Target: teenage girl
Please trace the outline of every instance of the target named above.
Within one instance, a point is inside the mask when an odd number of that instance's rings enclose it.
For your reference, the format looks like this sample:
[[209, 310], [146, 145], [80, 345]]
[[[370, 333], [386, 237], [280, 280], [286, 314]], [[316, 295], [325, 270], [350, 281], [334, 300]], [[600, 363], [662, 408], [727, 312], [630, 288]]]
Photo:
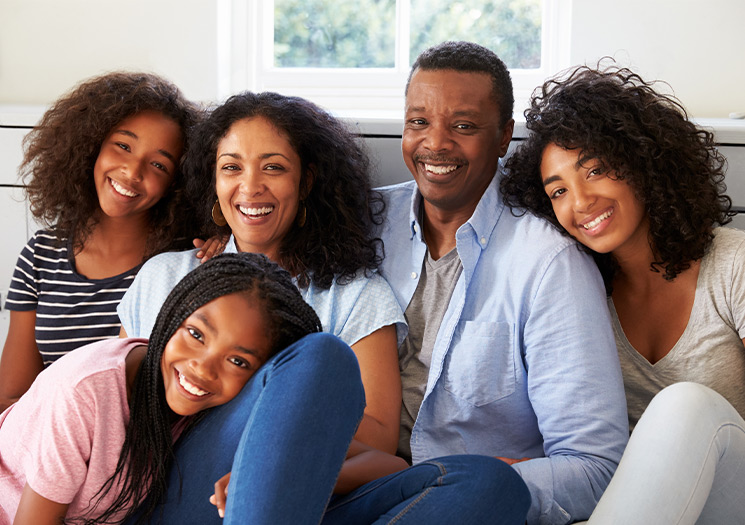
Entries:
[[712, 133], [694, 125], [677, 99], [660, 93], [631, 70], [612, 67], [602, 70], [580, 67], [566, 76], [546, 81], [525, 114], [531, 135], [508, 161], [508, 173], [500, 187], [516, 213], [526, 209], [545, 218], [584, 245], [596, 259], [605, 282], [628, 403], [631, 438], [618, 468], [589, 522], [602, 524], [655, 523], [676, 524], [741, 523], [745, 512], [745, 388], [745, 255], [745, 232], [721, 226], [729, 222], [731, 201], [724, 192], [725, 160], [717, 150]]
[[[151, 339], [109, 339], [90, 344], [64, 357], [41, 374], [29, 391], [0, 417], [0, 523], [58, 523], [62, 521], [119, 523], [134, 512], [135, 503], [144, 501], [138, 518], [147, 519], [165, 492], [175, 439], [200, 439], [189, 431], [207, 410], [239, 398], [251, 405], [232, 469], [233, 483], [228, 501], [226, 523], [297, 523], [299, 518], [319, 522], [364, 406], [364, 394], [354, 353], [337, 338], [323, 333], [316, 313], [303, 300], [288, 273], [262, 255], [245, 253], [219, 255], [187, 275], [170, 293], [158, 315]], [[196, 465], [179, 464], [181, 477], [202, 476]], [[215, 443], [202, 442], [207, 457]], [[244, 506], [231, 507], [233, 497]], [[256, 373], [256, 379], [243, 388]]]
[[67, 352], [91, 342], [119, 335], [119, 321], [115, 308], [145, 259], [173, 247], [177, 239], [187, 234], [188, 226], [175, 215], [184, 216], [179, 193], [183, 183], [178, 167], [188, 130], [196, 120], [197, 112], [174, 85], [155, 75], [139, 73], [113, 73], [86, 81], [56, 102], [25, 139], [25, 155], [19, 171], [25, 183], [33, 217], [49, 226], [35, 234], [21, 253], [11, 283], [5, 308], [11, 310], [10, 325], [0, 364], [0, 409], [6, 408], [26, 391], [40, 371]]

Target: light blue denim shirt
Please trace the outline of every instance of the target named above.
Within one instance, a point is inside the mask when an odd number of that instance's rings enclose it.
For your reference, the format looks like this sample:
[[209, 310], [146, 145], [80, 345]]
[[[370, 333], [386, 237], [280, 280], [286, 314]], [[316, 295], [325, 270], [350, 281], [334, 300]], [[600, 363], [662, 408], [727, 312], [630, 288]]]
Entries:
[[[622, 379], [602, 281], [594, 261], [547, 222], [528, 214], [518, 218], [502, 203], [495, 176], [470, 219], [457, 230], [456, 241], [463, 268], [436, 338], [425, 396], [412, 433], [411, 446], [414, 463], [444, 455], [468, 453], [515, 458], [536, 458], [514, 465], [527, 484], [533, 498], [527, 521], [532, 524], [562, 524], [589, 517], [615, 470], [628, 439], [628, 425]], [[426, 250], [419, 218], [421, 197], [413, 181], [381, 189], [386, 201], [387, 216], [381, 232], [386, 255], [382, 269], [404, 311], [417, 286]]]
[[[380, 328], [389, 325], [396, 325], [399, 345], [407, 331], [402, 311], [395, 299], [388, 283], [376, 272], [367, 277], [360, 274], [347, 284], [342, 285], [334, 281], [329, 289], [322, 289], [312, 283], [306, 288], [300, 288], [301, 295], [316, 312], [321, 322], [324, 331], [336, 335], [350, 346]], [[152, 258], [145, 263], [120, 303], [117, 310], [123, 327], [129, 337], [149, 338], [158, 313], [167, 296], [176, 284], [189, 272], [199, 266], [200, 262], [195, 256], [196, 250], [163, 253]], [[224, 251], [231, 254], [237, 251], [232, 235]]]

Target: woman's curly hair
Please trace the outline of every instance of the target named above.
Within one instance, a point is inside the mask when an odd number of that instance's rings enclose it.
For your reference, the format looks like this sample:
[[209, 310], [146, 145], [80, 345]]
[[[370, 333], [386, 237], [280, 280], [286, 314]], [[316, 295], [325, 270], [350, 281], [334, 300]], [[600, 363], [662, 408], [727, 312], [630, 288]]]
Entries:
[[[187, 100], [176, 86], [162, 78], [148, 73], [115, 72], [87, 80], [55, 102], [24, 140], [24, 158], [20, 168], [33, 215], [53, 229], [59, 240], [70, 237], [76, 250], [82, 247], [94, 224], [95, 216], [100, 207], [93, 177], [94, 168], [102, 143], [114, 127], [126, 118], [144, 111], [155, 111], [173, 120], [180, 127], [185, 143], [190, 129], [200, 117], [197, 107]], [[151, 210], [151, 227], [147, 242], [146, 257], [171, 248], [178, 238], [191, 234], [182, 218], [181, 192], [184, 181], [177, 171], [170, 190]]]
[[196, 129], [184, 159], [184, 169], [187, 180], [187, 192], [206, 236], [230, 234], [230, 226], [218, 227], [211, 219], [212, 208], [217, 199], [215, 187], [217, 146], [234, 123], [242, 119], [263, 117], [273, 124], [288, 140], [300, 158], [302, 173], [301, 188], [305, 187], [307, 174], [312, 169], [312, 185], [304, 201], [307, 217], [303, 228], [294, 224], [281, 243], [278, 262], [298, 278], [299, 286], [307, 286], [311, 281], [321, 288], [328, 288], [336, 277], [342, 283], [348, 282], [360, 271], [373, 271], [382, 262], [378, 251], [383, 242], [373, 235], [374, 228], [382, 222], [383, 202], [379, 193], [371, 190], [369, 173], [370, 163], [368, 155], [354, 134], [340, 121], [308, 100], [269, 92], [259, 93], [246, 92], [233, 96], [214, 110]]
[[[672, 96], [659, 93], [636, 73], [613, 65], [596, 69], [583, 66], [547, 81], [533, 93], [530, 106], [525, 112], [527, 129], [532, 133], [506, 162], [507, 172], [499, 184], [502, 195], [515, 214], [522, 214], [527, 210], [548, 220], [565, 233], [554, 214], [550, 200], [543, 187], [540, 170], [543, 151], [551, 143], [567, 149], [578, 149], [582, 160], [597, 159], [620, 180], [627, 181], [644, 207], [649, 221], [649, 240], [655, 260], [650, 270], [664, 272], [665, 279], [671, 280], [689, 267], [691, 262], [702, 258], [713, 241], [713, 226], [730, 222], [731, 199], [725, 195], [726, 160], [717, 150], [713, 134], [691, 123], [682, 104]], [[617, 267], [612, 255], [589, 251], [595, 257], [609, 291]]]

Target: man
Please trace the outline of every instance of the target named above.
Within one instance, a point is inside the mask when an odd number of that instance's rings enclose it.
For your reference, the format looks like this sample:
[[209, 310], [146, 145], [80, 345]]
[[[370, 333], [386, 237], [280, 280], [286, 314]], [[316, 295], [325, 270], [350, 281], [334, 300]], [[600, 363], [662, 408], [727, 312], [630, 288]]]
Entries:
[[527, 522], [561, 524], [588, 517], [614, 472], [628, 438], [626, 408], [621, 377], [602, 281], [592, 260], [546, 222], [529, 215], [515, 217], [504, 205], [498, 193], [499, 159], [505, 155], [514, 129], [512, 84], [507, 69], [494, 53], [473, 43], [448, 42], [425, 51], [414, 64], [407, 84], [402, 153], [415, 181], [382, 189], [388, 210], [382, 233], [385, 249], [383, 269], [406, 315], [411, 330], [400, 350], [403, 389], [402, 424], [399, 454], [416, 464], [431, 457], [466, 453], [496, 456], [513, 465], [530, 489], [532, 500]]

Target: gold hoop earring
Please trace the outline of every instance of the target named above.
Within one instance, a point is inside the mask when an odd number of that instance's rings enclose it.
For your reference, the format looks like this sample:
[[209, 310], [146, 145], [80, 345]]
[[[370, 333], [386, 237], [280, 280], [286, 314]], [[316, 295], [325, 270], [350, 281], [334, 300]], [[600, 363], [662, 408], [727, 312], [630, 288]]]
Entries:
[[300, 209], [297, 215], [297, 221], [296, 221], [299, 228], [303, 228], [306, 224], [307, 216], [306, 208], [303, 202], [301, 202], [300, 205]]
[[227, 225], [227, 221], [223, 214], [218, 200], [217, 199], [214, 205], [213, 204], [211, 216], [213, 221], [216, 225], [221, 227]]

